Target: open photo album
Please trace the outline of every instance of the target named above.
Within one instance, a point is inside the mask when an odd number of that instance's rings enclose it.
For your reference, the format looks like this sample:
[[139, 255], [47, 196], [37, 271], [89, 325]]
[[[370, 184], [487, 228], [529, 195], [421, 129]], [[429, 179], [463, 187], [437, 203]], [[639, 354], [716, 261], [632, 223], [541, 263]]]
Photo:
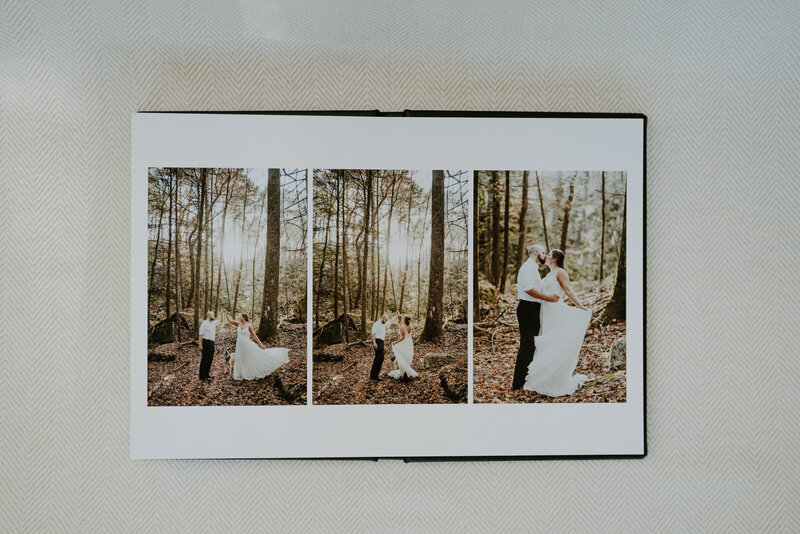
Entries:
[[516, 459], [554, 457], [643, 457], [646, 453], [645, 408], [645, 188], [646, 116], [635, 114], [411, 112], [362, 112], [254, 113], [135, 113], [132, 117], [131, 200], [131, 458], [398, 458], [409, 460]]

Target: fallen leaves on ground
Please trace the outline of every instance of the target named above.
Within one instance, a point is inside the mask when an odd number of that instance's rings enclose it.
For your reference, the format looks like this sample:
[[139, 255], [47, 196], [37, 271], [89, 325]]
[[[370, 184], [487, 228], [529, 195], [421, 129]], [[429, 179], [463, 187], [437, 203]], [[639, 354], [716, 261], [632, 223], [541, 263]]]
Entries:
[[[570, 396], [550, 397], [522, 390], [512, 390], [511, 386], [519, 343], [519, 333], [516, 312], [517, 300], [514, 295], [505, 294], [499, 296], [494, 306], [479, 324], [484, 326], [482, 333], [476, 330], [474, 338], [473, 377], [473, 394], [475, 403], [581, 403], [626, 402], [626, 373], [625, 369], [612, 371], [604, 366], [602, 356], [608, 352], [614, 340], [625, 335], [626, 322], [601, 325], [590, 325], [585, 337], [575, 372], [587, 375], [587, 382]], [[609, 283], [585, 283], [575, 289], [584, 304], [593, 309], [592, 315], [595, 319], [610, 295]]]
[[149, 351], [156, 351], [166, 358], [175, 357], [173, 361], [148, 361], [148, 392], [153, 392], [148, 401], [148, 406], [221, 406], [306, 404], [306, 324], [285, 324], [280, 327], [278, 337], [274, 342], [266, 343], [268, 347], [289, 347], [289, 362], [267, 377], [255, 380], [234, 380], [229, 373], [225, 355], [234, 352], [236, 338], [235, 329], [218, 328], [215, 355], [212, 362], [211, 373], [215, 377], [209, 381], [199, 381], [199, 369], [201, 354], [195, 342], [181, 347], [178, 342], [150, 347]]
[[[445, 326], [441, 340], [436, 343], [427, 342], [415, 344], [412, 366], [420, 376], [405, 382], [387, 377], [387, 373], [397, 367], [391, 359], [390, 341], [386, 342], [385, 358], [381, 371], [382, 380], [377, 382], [368, 379], [374, 355], [370, 342], [352, 344], [343, 343], [321, 347], [314, 352], [324, 353], [327, 359], [342, 357], [341, 361], [315, 361], [313, 371], [314, 404], [430, 404], [466, 402], [467, 382], [467, 325], [450, 324]], [[451, 395], [443, 387], [441, 377], [444, 377]], [[425, 367], [426, 360], [431, 364]]]

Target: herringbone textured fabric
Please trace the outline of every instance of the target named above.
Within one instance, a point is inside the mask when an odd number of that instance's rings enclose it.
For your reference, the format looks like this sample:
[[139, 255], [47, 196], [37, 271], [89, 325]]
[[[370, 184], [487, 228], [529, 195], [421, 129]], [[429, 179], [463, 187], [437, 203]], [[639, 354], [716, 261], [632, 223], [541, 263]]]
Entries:
[[[372, 532], [789, 531], [798, 529], [800, 359], [797, 354], [800, 175], [800, 4], [791, 0], [771, 2], [442, 2], [193, 2], [7, 1], [0, 2], [0, 216], [1, 306], [0, 390], [0, 532], [166, 532], [179, 531]], [[405, 465], [397, 462], [275, 461], [129, 461], [129, 114], [136, 110], [367, 109], [378, 108], [642, 112], [648, 115], [648, 418], [650, 455], [643, 461], [574, 461]]]

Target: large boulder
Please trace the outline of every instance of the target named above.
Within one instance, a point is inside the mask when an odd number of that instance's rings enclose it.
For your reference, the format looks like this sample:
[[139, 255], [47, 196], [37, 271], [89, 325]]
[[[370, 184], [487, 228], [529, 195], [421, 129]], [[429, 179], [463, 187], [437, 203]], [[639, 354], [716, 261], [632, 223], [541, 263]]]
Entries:
[[341, 343], [344, 339], [344, 329], [348, 328], [352, 339], [356, 339], [360, 332], [359, 328], [350, 314], [343, 313], [337, 318], [322, 326], [313, 333], [315, 346], [321, 346]]
[[610, 349], [607, 354], [606, 359], [606, 366], [612, 370], [626, 369], [626, 339], [624, 335], [613, 342]]
[[177, 329], [181, 328], [184, 339], [190, 337], [192, 330], [186, 318], [181, 314], [173, 313], [171, 316], [150, 327], [148, 334], [148, 342], [152, 344], [164, 344], [174, 342], [177, 336]]
[[494, 305], [497, 299], [497, 288], [486, 280], [481, 279], [479, 282], [479, 294], [481, 302], [490, 306]]

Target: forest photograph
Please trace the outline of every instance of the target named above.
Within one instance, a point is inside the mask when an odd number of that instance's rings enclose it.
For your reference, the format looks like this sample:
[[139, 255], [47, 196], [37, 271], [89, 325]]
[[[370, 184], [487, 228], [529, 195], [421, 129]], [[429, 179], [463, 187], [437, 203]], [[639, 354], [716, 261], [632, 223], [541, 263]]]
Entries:
[[501, 170], [474, 172], [473, 240], [476, 253], [473, 257], [473, 353], [473, 394], [475, 403], [597, 403], [626, 401], [626, 347], [625, 343], [626, 307], [626, 173], [622, 171], [567, 171]]
[[465, 403], [467, 399], [468, 327], [468, 238], [470, 174], [456, 170], [358, 170], [314, 169], [313, 174], [313, 403], [318, 404], [408, 404]]
[[307, 322], [307, 169], [175, 168], [149, 168], [148, 183], [148, 406], [306, 404]]

